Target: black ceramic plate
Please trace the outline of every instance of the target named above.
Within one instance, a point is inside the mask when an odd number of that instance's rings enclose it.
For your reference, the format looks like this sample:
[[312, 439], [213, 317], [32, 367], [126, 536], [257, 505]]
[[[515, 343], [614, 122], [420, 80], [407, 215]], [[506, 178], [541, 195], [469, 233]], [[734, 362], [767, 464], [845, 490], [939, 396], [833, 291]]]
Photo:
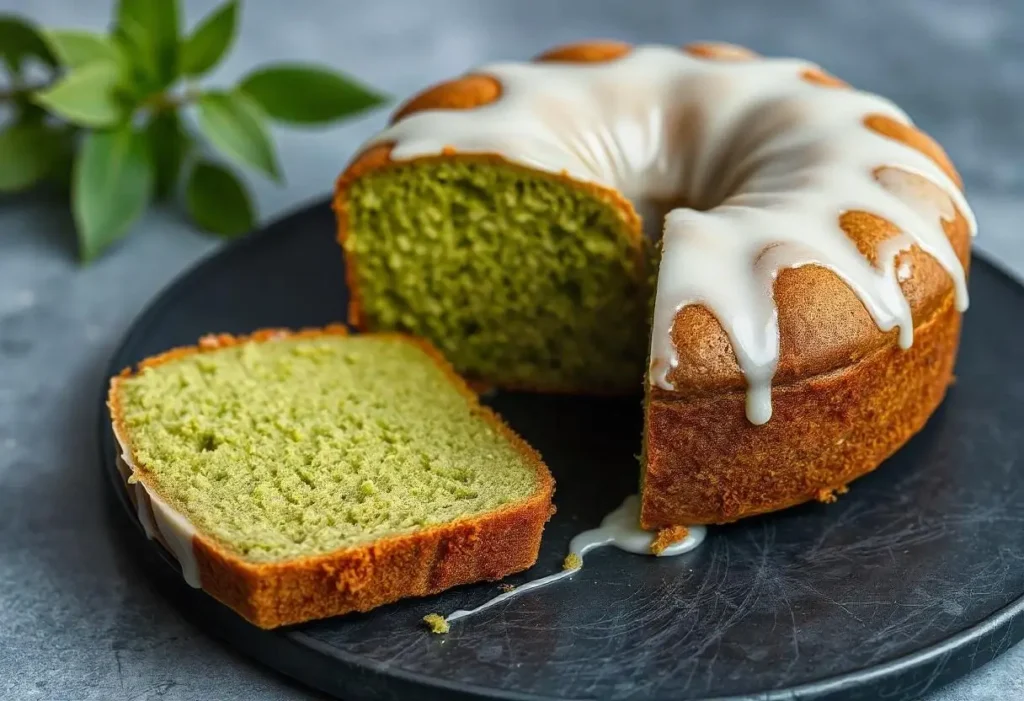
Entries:
[[[1019, 365], [1024, 334], [1024, 289], [983, 261], [976, 261], [971, 276], [972, 310], [968, 313], [955, 386], [926, 429], [880, 469], [859, 481], [834, 505], [813, 504], [711, 530], [704, 546], [680, 558], [653, 559], [611, 550], [595, 552], [573, 579], [524, 596], [454, 625], [447, 637], [432, 636], [419, 625], [422, 615], [478, 605], [499, 592], [495, 583], [463, 587], [429, 599], [404, 601], [372, 611], [266, 633], [249, 625], [206, 595], [183, 584], [169, 555], [153, 543], [136, 539], [137, 552], [172, 600], [214, 635], [286, 674], [344, 699], [699, 699], [912, 699], [990, 660], [1024, 635], [1024, 471], [1018, 469], [1024, 434], [1018, 412], [1024, 398], [1024, 376]], [[211, 331], [246, 332], [260, 327], [320, 325], [345, 318], [346, 303], [342, 264], [328, 207], [324, 203], [297, 213], [213, 256], [174, 283], [138, 319], [110, 364], [111, 372]], [[490, 402], [544, 455], [558, 482], [558, 513], [547, 527], [539, 562], [531, 571], [508, 579], [514, 584], [558, 570], [571, 535], [594, 525], [635, 487], [641, 415], [639, 398], [619, 401], [499, 393]], [[104, 409], [100, 424], [102, 462], [121, 507], [132, 513], [118, 474]]]

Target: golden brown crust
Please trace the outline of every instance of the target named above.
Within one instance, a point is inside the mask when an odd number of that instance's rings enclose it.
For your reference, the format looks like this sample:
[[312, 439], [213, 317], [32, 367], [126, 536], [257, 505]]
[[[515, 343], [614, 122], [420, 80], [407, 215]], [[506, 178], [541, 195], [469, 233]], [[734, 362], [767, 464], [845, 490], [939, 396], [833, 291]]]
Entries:
[[655, 555], [659, 555], [673, 544], [683, 540], [688, 536], [689, 530], [686, 526], [676, 525], [660, 529], [656, 535], [650, 546], [650, 552]]
[[552, 48], [535, 57], [534, 61], [547, 62], [594, 63], [615, 60], [627, 54], [632, 50], [632, 46], [628, 43], [612, 40], [592, 40], [583, 42], [568, 44]]
[[[853, 362], [883, 346], [896, 344], [897, 331], [884, 332], [880, 330], [855, 292], [832, 271], [816, 264], [781, 271], [774, 286], [780, 336], [780, 357], [774, 380], [775, 386], [788, 384], [836, 369]], [[672, 337], [679, 363], [667, 376], [679, 396], [699, 396], [742, 389], [746, 384], [727, 334], [715, 316], [704, 305], [693, 305], [679, 311], [672, 326]], [[944, 268], [928, 254], [916, 246], [898, 256], [898, 263], [908, 262], [911, 274], [901, 285], [910, 306], [915, 325], [928, 318], [952, 289], [952, 280]], [[864, 250], [898, 232], [892, 224], [871, 214], [855, 211], [844, 214], [840, 220], [843, 230]], [[955, 221], [942, 223], [965, 270], [969, 263], [970, 234], [967, 221], [958, 215]], [[933, 195], [946, 197], [918, 176], [906, 175], [907, 181]]]
[[209, 334], [201, 338], [196, 346], [176, 347], [142, 360], [133, 368], [129, 367], [122, 370], [118, 377], [128, 377], [145, 368], [156, 367], [175, 360], [195, 354], [214, 351], [250, 342], [264, 342], [286, 337], [293, 338], [312, 338], [331, 335], [342, 336], [348, 335], [348, 328], [341, 324], [332, 324], [321, 328], [303, 329], [296, 331], [280, 328], [270, 328], [260, 329], [247, 335], [219, 334]]
[[[774, 380], [775, 415], [765, 427], [747, 423], [743, 409], [746, 384], [730, 342], [717, 318], [705, 307], [697, 304], [680, 310], [673, 323], [672, 339], [680, 362], [668, 375], [676, 391], [652, 390], [649, 405], [650, 436], [647, 448], [654, 469], [645, 485], [645, 526], [670, 526], [685, 522], [723, 521], [796, 503], [837, 487], [873, 468], [921, 426], [945, 392], [958, 338], [960, 317], [952, 308], [952, 280], [936, 260], [916, 246], [898, 255], [896, 265], [906, 265], [911, 275], [900, 283], [910, 307], [916, 329], [914, 346], [906, 353], [897, 347], [897, 331], [881, 332], [855, 292], [830, 270], [813, 264], [780, 272], [774, 288], [780, 331], [780, 360]], [[915, 149], [932, 159], [959, 186], [962, 182], [942, 148], [923, 132], [881, 115], [868, 115], [863, 126]], [[891, 223], [866, 211], [852, 211], [841, 214], [838, 224], [869, 261], [878, 267], [878, 245], [898, 233]], [[617, 42], [588, 42], [546, 51], [539, 60], [606, 61], [624, 55], [631, 47]], [[346, 240], [346, 189], [361, 172], [393, 165], [380, 151], [361, 155], [339, 179], [335, 200], [341, 241]], [[886, 188], [896, 183], [936, 202], [943, 211], [950, 205], [948, 196], [921, 176], [880, 168], [876, 175]], [[965, 270], [969, 264], [970, 232], [963, 212], [958, 212], [942, 225]], [[711, 60], [752, 60], [757, 54], [733, 45], [704, 43], [685, 47], [686, 53]], [[607, 203], [623, 212], [634, 239], [641, 240], [640, 223], [631, 204], [615, 192], [601, 192]], [[845, 89], [847, 84], [818, 68], [804, 71], [802, 78], [823, 88]], [[833, 466], [823, 465], [818, 451], [803, 456], [801, 449], [834, 438], [848, 444], [829, 453]], [[355, 316], [359, 320], [353, 259], [346, 260]], [[693, 456], [700, 456], [706, 478], [699, 489], [685, 483], [700, 466]], [[886, 378], [904, 394], [893, 399], [879, 378]], [[881, 415], [893, 417], [891, 426], [878, 424]], [[463, 154], [448, 154], [438, 158], [468, 158]], [[819, 421], [813, 411], [826, 412]]]
[[[781, 272], [775, 286], [780, 328], [780, 361], [775, 380], [779, 384], [787, 384], [846, 365], [886, 344], [895, 343], [895, 332], [880, 332], [857, 295], [830, 270], [810, 265]], [[742, 388], [745, 383], [730, 342], [718, 320], [703, 306], [693, 305], [679, 311], [673, 325], [673, 340], [680, 362], [667, 377], [683, 397]], [[900, 256], [899, 263], [909, 262], [910, 278], [901, 283], [910, 304], [915, 321], [927, 317], [953, 285], [947, 274], [932, 257], [916, 247]], [[346, 189], [358, 178], [373, 170], [397, 165], [390, 159], [390, 145], [376, 145], [358, 156], [341, 175], [336, 186], [334, 204], [338, 217], [338, 237], [343, 247], [348, 233]], [[960, 180], [943, 150], [922, 132], [879, 115], [866, 117], [865, 126], [885, 136], [902, 141], [931, 158], [959, 184]], [[885, 220], [863, 211], [844, 213], [839, 224], [870, 260], [875, 258], [875, 244], [895, 234], [897, 230]], [[541, 55], [542, 60], [581, 61], [611, 60], [629, 51], [629, 45], [619, 42], [595, 41], [559, 47]], [[641, 223], [631, 203], [618, 192], [559, 176], [574, 186], [598, 194], [622, 214], [639, 253], [643, 238]], [[690, 54], [714, 60], [744, 60], [757, 57], [756, 53], [725, 43], [698, 43], [684, 48]], [[350, 251], [346, 257], [346, 275], [350, 292], [350, 322], [360, 328], [367, 328], [362, 318], [357, 270], [358, 263]], [[969, 234], [966, 221], [961, 216], [943, 226], [965, 266], [968, 262]], [[846, 85], [821, 70], [805, 72], [804, 79], [831, 87]], [[499, 156], [450, 153], [424, 159], [493, 159], [511, 165]], [[917, 188], [939, 191], [916, 175]], [[534, 175], [551, 176], [531, 170]]]
[[454, 110], [473, 109], [493, 102], [499, 98], [502, 92], [501, 84], [496, 78], [486, 75], [472, 74], [431, 86], [408, 100], [396, 110], [391, 119], [392, 124], [416, 112], [434, 109], [450, 109]]
[[838, 496], [846, 493], [849, 491], [848, 486], [844, 485], [832, 488], [824, 488], [819, 491], [815, 498], [819, 502], [827, 504], [835, 503], [838, 499]]
[[919, 151], [934, 161], [959, 188], [963, 188], [962, 180], [945, 151], [941, 146], [925, 133], [915, 127], [901, 123], [889, 117], [876, 114], [865, 117], [864, 126], [882, 135], [903, 143]]
[[[544, 525], [553, 512], [554, 481], [538, 453], [488, 408], [480, 405], [476, 396], [432, 345], [423, 340], [399, 334], [378, 334], [420, 347], [440, 367], [454, 386], [486, 421], [496, 428], [531, 464], [537, 475], [537, 490], [528, 498], [497, 511], [323, 555], [279, 563], [261, 564], [247, 562], [210, 538], [198, 533], [192, 540], [203, 589], [259, 627], [269, 628], [356, 611], [364, 611], [405, 597], [430, 595], [459, 584], [498, 579], [527, 568], [535, 562]], [[311, 337], [348, 334], [344, 326], [334, 325], [321, 329], [307, 329], [295, 332], [282, 329], [264, 329], [244, 337], [225, 334], [205, 336], [197, 346], [173, 349], [141, 362], [137, 368], [154, 367], [191, 354], [209, 352], [247, 342], [264, 342], [285, 337]], [[127, 441], [130, 435], [124, 430], [118, 390], [121, 380], [134, 374], [130, 367], [111, 380], [108, 402], [115, 431]], [[144, 465], [137, 465], [139, 478], [153, 489]]]
[[830, 74], [819, 68], [806, 70], [802, 74], [802, 78], [807, 81], [823, 87], [838, 88], [849, 88], [848, 83]]
[[757, 53], [738, 45], [722, 42], [697, 42], [686, 45], [683, 50], [693, 56], [712, 60], [741, 61], [752, 60], [759, 57]]
[[812, 377], [773, 391], [773, 417], [760, 427], [746, 420], [743, 390], [687, 399], [654, 387], [649, 395], [646, 443], [646, 464], [641, 514], [642, 527], [653, 529], [684, 523], [722, 523], [814, 499], [824, 490], [833, 490], [872, 470], [917, 432], [941, 401], [951, 381], [961, 322], [950, 292], [934, 315], [916, 328], [913, 347], [905, 351], [890, 343], [855, 363], [825, 375]]

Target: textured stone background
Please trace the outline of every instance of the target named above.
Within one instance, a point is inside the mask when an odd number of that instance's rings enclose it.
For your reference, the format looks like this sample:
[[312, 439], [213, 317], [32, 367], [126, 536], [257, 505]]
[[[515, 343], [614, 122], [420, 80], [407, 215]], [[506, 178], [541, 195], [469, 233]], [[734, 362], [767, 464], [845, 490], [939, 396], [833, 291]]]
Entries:
[[[183, 269], [218, 245], [193, 231], [176, 212], [156, 210], [147, 216], [130, 239], [89, 269], [75, 265], [68, 214], [56, 202], [41, 198], [0, 199], [0, 699], [303, 699], [315, 697], [245, 660], [203, 635], [161, 600], [111, 539], [95, 453], [95, 414], [103, 367], [123, 331], [147, 300]], [[303, 58], [335, 64], [398, 96], [485, 60], [526, 57], [552, 44], [594, 35], [677, 44], [699, 39], [721, 39], [746, 44], [763, 52], [812, 58], [852, 83], [894, 98], [946, 147], [962, 171], [982, 228], [978, 246], [1019, 274], [1024, 274], [1024, 245], [1017, 234], [1024, 215], [1024, 5], [1014, 0], [841, 0], [657, 1], [457, 0], [248, 2], [235, 51], [212, 77], [213, 83], [230, 80], [260, 61]], [[324, 193], [359, 142], [383, 124], [381, 113], [331, 130], [280, 132], [279, 146], [288, 186], [253, 181], [263, 217], [268, 218]], [[1024, 645], [972, 676], [931, 696], [929, 701], [1024, 699]], [[0, 10], [28, 14], [50, 26], [103, 26], [109, 11], [103, 0], [0, 0]], [[209, 0], [188, 0], [187, 16], [193, 23], [214, 4]]]

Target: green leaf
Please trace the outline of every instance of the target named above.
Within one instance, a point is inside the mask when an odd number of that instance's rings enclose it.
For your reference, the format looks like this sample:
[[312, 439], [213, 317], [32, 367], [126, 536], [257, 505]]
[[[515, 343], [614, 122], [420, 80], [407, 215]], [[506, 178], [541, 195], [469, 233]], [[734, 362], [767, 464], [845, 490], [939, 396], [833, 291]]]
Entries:
[[112, 40], [128, 61], [125, 69], [127, 80], [127, 91], [132, 98], [141, 99], [161, 89], [156, 60], [146, 31], [136, 22], [128, 17], [113, 31]]
[[111, 126], [123, 118], [121, 106], [116, 99], [115, 92], [121, 78], [120, 70], [117, 65], [108, 61], [97, 61], [80, 67], [70, 72], [55, 85], [34, 95], [35, 102], [50, 111], [76, 124], [93, 127], [104, 127]]
[[40, 122], [16, 123], [0, 133], [0, 192], [14, 192], [28, 188], [36, 184], [48, 174], [59, 153], [59, 143], [50, 129]]
[[269, 116], [281, 121], [299, 124], [317, 124], [329, 122], [351, 115], [378, 105], [385, 101], [384, 97], [346, 76], [320, 67], [296, 64], [279, 64], [253, 71], [239, 84], [239, 88], [254, 98]]
[[186, 190], [186, 205], [189, 213], [200, 228], [220, 235], [232, 237], [247, 233], [252, 230], [255, 222], [255, 215], [251, 200], [244, 185], [233, 172], [218, 164], [204, 161], [197, 163], [190, 174]]
[[28, 58], [35, 58], [47, 65], [52, 67], [56, 65], [56, 60], [38, 29], [22, 19], [11, 15], [0, 15], [0, 58], [8, 67], [11, 72], [16, 75], [20, 73], [24, 60]]
[[143, 213], [152, 195], [154, 177], [150, 154], [144, 136], [128, 124], [116, 129], [89, 133], [85, 136], [74, 167], [72, 190], [72, 207], [78, 235], [80, 256], [85, 262], [94, 259], [97, 255], [126, 234], [129, 228]]
[[238, 5], [236, 0], [231, 0], [204, 18], [181, 48], [181, 72], [188, 76], [199, 76], [212, 69], [228, 49], [235, 36], [238, 13]]
[[242, 93], [236, 92], [208, 92], [198, 99], [198, 123], [202, 132], [219, 152], [242, 165], [255, 167], [274, 179], [280, 179], [278, 165], [263, 113], [252, 99]]
[[147, 125], [146, 136], [154, 165], [156, 182], [155, 187], [156, 197], [163, 199], [173, 194], [178, 183], [182, 163], [189, 147], [187, 135], [182, 129], [176, 112], [168, 111], [156, 115]]
[[119, 64], [123, 61], [123, 57], [117, 46], [108, 38], [102, 35], [86, 31], [72, 30], [50, 30], [44, 35], [50, 47], [60, 63], [70, 68], [75, 68], [94, 61], [105, 60]]
[[139, 28], [128, 31], [139, 35], [133, 40], [145, 48], [154, 67], [158, 90], [171, 84], [177, 76], [178, 63], [179, 13], [178, 0], [119, 0], [117, 11], [117, 28], [122, 29], [133, 26]]

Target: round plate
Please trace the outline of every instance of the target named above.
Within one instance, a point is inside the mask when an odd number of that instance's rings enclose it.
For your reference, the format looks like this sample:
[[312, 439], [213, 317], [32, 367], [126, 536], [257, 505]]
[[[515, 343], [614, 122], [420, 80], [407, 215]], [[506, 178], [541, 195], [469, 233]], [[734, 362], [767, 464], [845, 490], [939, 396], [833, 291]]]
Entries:
[[[371, 611], [269, 632], [258, 630], [202, 592], [185, 586], [170, 555], [129, 528], [140, 558], [175, 603], [213, 634], [285, 674], [344, 699], [412, 698], [599, 699], [911, 699], [986, 662], [1024, 636], [1024, 471], [1015, 468], [1024, 444], [1024, 429], [1016, 414], [1024, 396], [1024, 377], [1019, 366], [1024, 329], [1024, 289], [984, 261], [976, 261], [971, 276], [972, 311], [968, 312], [955, 385], [925, 429], [876, 472], [857, 481], [835, 505], [811, 504], [713, 529], [703, 547], [678, 558], [653, 559], [611, 550], [596, 551], [572, 579], [520, 597], [454, 625], [447, 636], [433, 636], [420, 625], [422, 615], [476, 606], [500, 592], [493, 582], [463, 587], [430, 598], [404, 601]], [[241, 333], [268, 326], [312, 327], [345, 318], [346, 302], [341, 254], [333, 239], [333, 218], [326, 203], [307, 208], [225, 249], [177, 280], [139, 317], [110, 364], [111, 373], [172, 346], [190, 344], [211, 331]], [[608, 400], [501, 393], [488, 401], [545, 457], [557, 481], [557, 514], [547, 527], [536, 567], [506, 581], [516, 584], [559, 570], [570, 537], [595, 524], [635, 488], [642, 417], [639, 398]], [[101, 460], [121, 507], [133, 514], [119, 477], [105, 408], [100, 415]]]

